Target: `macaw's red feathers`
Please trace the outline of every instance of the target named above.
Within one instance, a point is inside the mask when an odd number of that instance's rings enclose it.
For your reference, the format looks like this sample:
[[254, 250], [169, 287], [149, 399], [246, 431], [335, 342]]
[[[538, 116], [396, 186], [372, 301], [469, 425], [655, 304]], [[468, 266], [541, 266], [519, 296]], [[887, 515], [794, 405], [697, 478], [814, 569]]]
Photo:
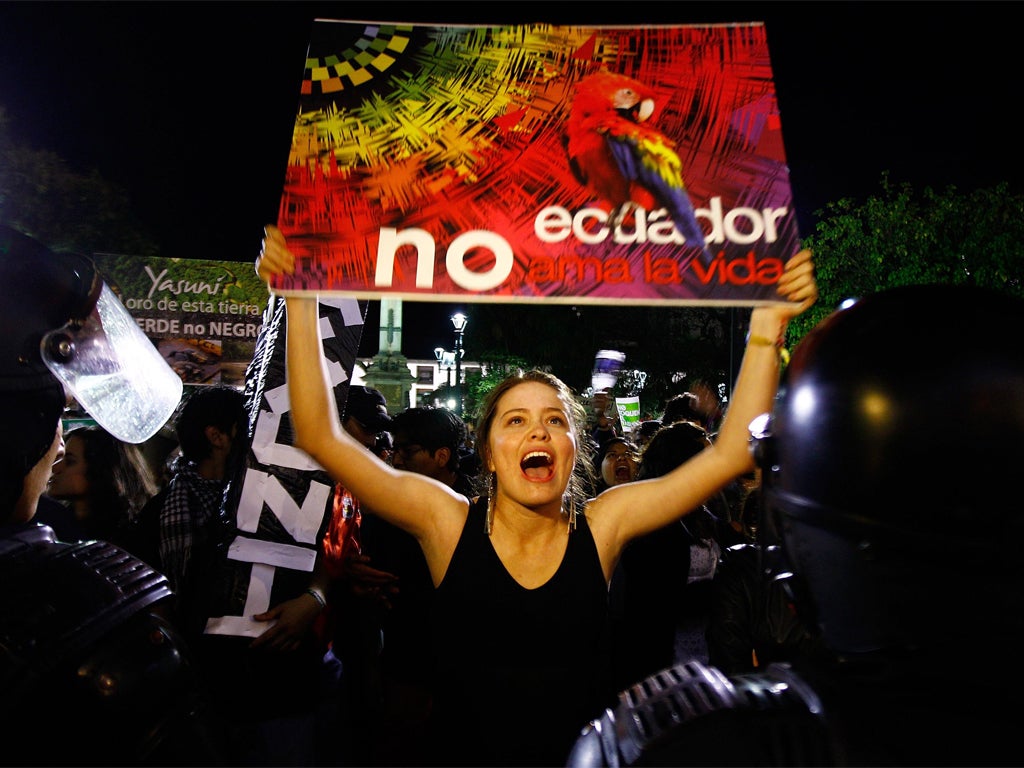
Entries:
[[570, 168], [580, 182], [613, 207], [613, 216], [619, 221], [633, 204], [651, 210], [664, 207], [688, 245], [700, 246], [709, 260], [703, 231], [695, 218], [693, 206], [685, 190], [681, 161], [671, 140], [659, 131], [644, 123], [655, 113], [654, 93], [639, 81], [603, 70], [578, 82], [566, 126], [567, 146]]

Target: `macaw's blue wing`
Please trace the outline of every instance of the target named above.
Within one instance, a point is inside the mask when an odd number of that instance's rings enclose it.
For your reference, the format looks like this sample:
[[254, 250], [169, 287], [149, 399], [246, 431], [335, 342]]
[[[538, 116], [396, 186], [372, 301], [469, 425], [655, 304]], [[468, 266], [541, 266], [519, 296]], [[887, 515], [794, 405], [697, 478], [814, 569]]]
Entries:
[[636, 136], [616, 136], [608, 134], [607, 138], [608, 146], [620, 172], [624, 177], [646, 189], [658, 203], [666, 209], [676, 228], [688, 244], [702, 248], [705, 264], [709, 264], [712, 258], [705, 241], [705, 234], [696, 218], [693, 205], [684, 187], [681, 170], [681, 162], [675, 152], [662, 141]]

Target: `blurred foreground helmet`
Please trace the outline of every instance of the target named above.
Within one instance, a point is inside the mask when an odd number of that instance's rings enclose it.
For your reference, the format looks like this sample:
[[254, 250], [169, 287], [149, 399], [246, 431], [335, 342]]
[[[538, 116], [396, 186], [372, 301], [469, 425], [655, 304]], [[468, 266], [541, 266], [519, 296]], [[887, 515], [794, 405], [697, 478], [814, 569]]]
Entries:
[[[4, 753], [8, 762], [37, 765], [225, 765], [217, 731], [212, 726], [199, 669], [178, 629], [167, 618], [173, 594], [165, 576], [114, 544], [93, 540], [60, 543], [51, 528], [12, 514], [24, 492], [25, 477], [54, 443], [68, 389], [103, 427], [122, 440], [140, 443], [163, 425], [180, 398], [181, 383], [83, 255], [55, 253], [14, 229], [0, 225], [0, 399], [4, 412], [4, 434], [0, 444], [0, 680], [0, 719], [4, 724]], [[69, 713], [57, 739], [41, 711], [56, 701]]]
[[[153, 436], [166, 422], [181, 398], [182, 383], [98, 274], [91, 260], [79, 254], [53, 252], [33, 239], [5, 225], [0, 225], [0, 394], [8, 399], [4, 410], [11, 410], [10, 398], [30, 400], [39, 393], [53, 393], [61, 384], [106, 430], [125, 442], [140, 443]], [[57, 424], [53, 419], [45, 445], [51, 443]]]
[[846, 654], [888, 649], [913, 650], [942, 643], [1015, 641], [1022, 637], [1022, 602], [1021, 533], [1024, 510], [1018, 485], [1024, 462], [1024, 302], [970, 286], [901, 286], [846, 305], [819, 324], [796, 348], [773, 412], [753, 446], [763, 472], [765, 510], [781, 527], [786, 558], [809, 588], [811, 603], [829, 648]]
[[[0, 394], [4, 411], [5, 438], [0, 444], [0, 518], [12, 507], [22, 492], [23, 479], [53, 444], [58, 421], [66, 403], [63, 387], [47, 370], [38, 353], [43, 329], [62, 326], [68, 314], [60, 308], [70, 295], [71, 301], [88, 302], [92, 276], [82, 274], [70, 263], [63, 270], [42, 245], [7, 227], [0, 226], [0, 344]], [[52, 286], [50, 291], [28, 291], [22, 286], [33, 281]], [[38, 329], [36, 333], [29, 332], [30, 327]]]

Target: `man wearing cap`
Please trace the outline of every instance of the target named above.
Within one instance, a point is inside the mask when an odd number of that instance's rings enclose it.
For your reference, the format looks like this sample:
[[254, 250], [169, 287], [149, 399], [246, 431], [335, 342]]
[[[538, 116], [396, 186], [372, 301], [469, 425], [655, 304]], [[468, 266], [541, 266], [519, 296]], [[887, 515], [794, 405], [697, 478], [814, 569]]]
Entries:
[[377, 435], [390, 430], [392, 421], [387, 409], [387, 401], [383, 394], [376, 389], [365, 386], [350, 386], [345, 407], [343, 425], [347, 431], [370, 449], [374, 448]]

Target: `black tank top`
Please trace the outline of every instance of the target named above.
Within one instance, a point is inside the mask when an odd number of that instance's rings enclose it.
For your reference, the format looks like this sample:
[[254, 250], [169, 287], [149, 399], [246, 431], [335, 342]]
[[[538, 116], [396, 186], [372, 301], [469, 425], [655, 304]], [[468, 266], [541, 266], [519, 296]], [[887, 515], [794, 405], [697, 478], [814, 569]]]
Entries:
[[436, 764], [489, 766], [494, 765], [564, 765], [574, 741], [589, 720], [599, 715], [616, 700], [609, 684], [607, 633], [608, 612], [607, 589], [597, 551], [584, 515], [580, 514], [559, 568], [548, 582], [534, 589], [525, 589], [508, 573], [484, 531], [485, 500], [473, 504], [445, 577], [435, 591], [434, 640], [437, 654], [435, 715], [431, 732]]

